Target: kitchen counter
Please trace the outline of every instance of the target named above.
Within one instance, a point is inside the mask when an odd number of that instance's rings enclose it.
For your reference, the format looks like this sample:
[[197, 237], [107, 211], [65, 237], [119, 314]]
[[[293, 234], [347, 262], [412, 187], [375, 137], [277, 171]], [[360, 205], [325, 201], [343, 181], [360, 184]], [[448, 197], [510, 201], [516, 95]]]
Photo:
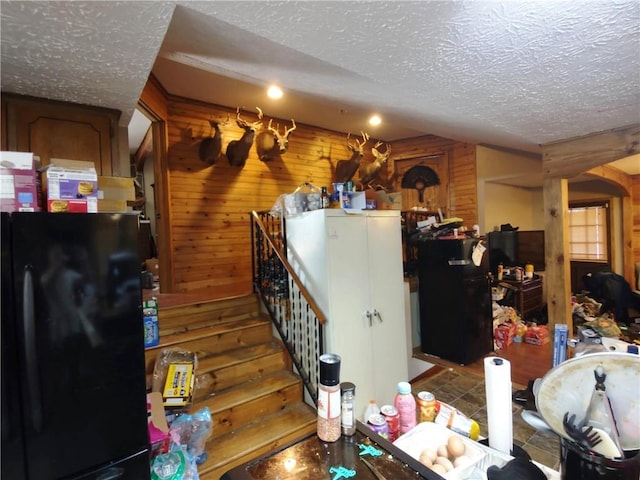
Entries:
[[[239, 466], [224, 474], [220, 480], [271, 480], [336, 479], [353, 478], [357, 480], [376, 480], [375, 476], [359, 458], [364, 458], [377, 468], [382, 475], [391, 480], [415, 480], [419, 479], [434, 480], [443, 480], [443, 478], [420, 463], [404, 452], [373, 432], [366, 426], [358, 422], [356, 435], [350, 437], [342, 436], [336, 443], [329, 443], [319, 440], [315, 434], [310, 435], [255, 460]], [[382, 452], [379, 456], [367, 454], [360, 457], [360, 453], [372, 448]]]
[[[223, 475], [220, 480], [319, 480], [324, 479], [339, 480], [349, 478], [357, 480], [377, 480], [375, 475], [359, 458], [367, 459], [387, 480], [445, 480], [441, 476], [426, 467], [406, 453], [375, 433], [358, 421], [356, 435], [351, 437], [343, 436], [335, 443], [322, 442], [315, 434], [306, 436], [262, 457], [234, 468]], [[487, 480], [484, 472], [489, 465], [504, 465], [511, 457], [495, 451], [486, 446], [478, 444], [487, 454], [481, 469], [475, 468], [467, 480]], [[559, 480], [559, 473], [535, 462], [550, 480]], [[375, 449], [383, 453], [377, 456], [366, 453], [361, 457], [360, 452], [369, 452]]]

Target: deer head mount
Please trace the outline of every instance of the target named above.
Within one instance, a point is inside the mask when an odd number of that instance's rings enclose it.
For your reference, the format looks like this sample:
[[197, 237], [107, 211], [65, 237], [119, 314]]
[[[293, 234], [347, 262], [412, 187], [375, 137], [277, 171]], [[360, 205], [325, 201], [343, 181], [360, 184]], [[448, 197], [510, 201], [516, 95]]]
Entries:
[[366, 143], [369, 139], [369, 135], [365, 132], [361, 132], [362, 136], [362, 142], [355, 140], [355, 144], [350, 144], [350, 132], [347, 136], [346, 149], [352, 153], [351, 157], [347, 160], [340, 160], [337, 164], [335, 174], [335, 182], [342, 183], [350, 181], [358, 170], [360, 163], [360, 161], [364, 153], [363, 148]]
[[279, 132], [279, 125], [276, 125], [276, 129], [272, 128], [272, 119], [270, 119], [268, 126], [268, 131], [259, 133], [256, 139], [256, 149], [259, 159], [264, 162], [274, 160], [287, 152], [290, 134], [296, 129], [295, 120], [292, 117], [292, 127], [288, 129], [285, 128], [285, 132], [281, 135]]
[[214, 120], [209, 120], [209, 122], [211, 129], [210, 135], [206, 137], [200, 142], [199, 151], [199, 156], [200, 160], [209, 165], [213, 165], [220, 156], [222, 148], [223, 136], [220, 126], [226, 126], [229, 122], [231, 116], [227, 113], [227, 119], [224, 123], [220, 123]]
[[383, 143], [378, 141], [371, 150], [374, 157], [374, 161], [360, 166], [359, 171], [360, 182], [366, 186], [375, 178], [385, 162], [387, 161], [391, 153], [391, 146], [387, 143], [385, 153], [381, 153], [378, 149]]
[[248, 123], [240, 118], [240, 107], [237, 108], [236, 122], [239, 127], [245, 131], [239, 140], [233, 140], [229, 142], [226, 151], [227, 158], [230, 165], [239, 167], [243, 167], [248, 157], [249, 151], [253, 143], [256, 132], [262, 127], [262, 112], [260, 108], [256, 107], [258, 114], [258, 121], [253, 123]]

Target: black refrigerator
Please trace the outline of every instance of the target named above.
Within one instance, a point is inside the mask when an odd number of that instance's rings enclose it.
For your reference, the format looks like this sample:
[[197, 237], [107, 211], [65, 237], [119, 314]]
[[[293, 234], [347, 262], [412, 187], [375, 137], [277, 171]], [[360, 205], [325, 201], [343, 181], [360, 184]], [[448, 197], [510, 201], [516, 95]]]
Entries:
[[472, 256], [474, 247], [481, 241], [486, 246], [485, 240], [466, 238], [464, 239], [426, 239], [418, 241], [418, 266], [421, 351], [462, 365], [470, 364], [493, 351], [493, 333], [491, 289], [488, 274], [488, 251], [485, 251], [476, 266]]
[[1, 214], [1, 414], [1, 478], [14, 480], [85, 479], [90, 480], [149, 479], [148, 434], [138, 238], [138, 216], [129, 214], [90, 214], [6, 213]]

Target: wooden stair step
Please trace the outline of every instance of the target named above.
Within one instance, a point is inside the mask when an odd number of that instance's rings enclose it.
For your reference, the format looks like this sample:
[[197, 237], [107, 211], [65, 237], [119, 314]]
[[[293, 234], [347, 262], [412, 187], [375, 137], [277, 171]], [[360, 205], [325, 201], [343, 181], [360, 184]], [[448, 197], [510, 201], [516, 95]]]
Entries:
[[257, 296], [253, 295], [192, 304], [169, 307], [163, 307], [159, 301], [160, 335], [163, 336], [215, 325], [254, 318], [260, 316], [260, 310]]
[[204, 351], [209, 351], [214, 348], [223, 351], [243, 346], [248, 346], [269, 341], [273, 338], [270, 321], [262, 316], [253, 319], [238, 321], [231, 324], [225, 324], [177, 333], [168, 336], [160, 337], [159, 345], [146, 349], [145, 354], [146, 371], [151, 374], [158, 352], [165, 348], [174, 347], [197, 353]]
[[277, 412], [289, 405], [300, 401], [303, 393], [302, 383], [299, 377], [290, 371], [281, 370], [271, 374], [245, 382], [238, 386], [224, 390], [206, 399], [195, 401], [192, 411], [196, 411], [204, 407], [209, 407], [213, 420], [213, 429], [212, 438], [220, 437], [243, 425], [250, 423], [255, 420]]
[[291, 364], [281, 344], [274, 341], [232, 350], [215, 355], [198, 357], [198, 366], [196, 374], [200, 384], [199, 391], [196, 392], [196, 400], [214, 393], [220, 390], [225, 389], [246, 381], [280, 370], [290, 368]]
[[227, 368], [275, 353], [283, 353], [283, 346], [278, 342], [274, 341], [272, 337], [271, 341], [230, 350], [219, 353], [213, 353], [205, 352], [198, 360], [198, 373], [204, 373], [209, 371]]
[[208, 460], [198, 467], [200, 480], [218, 480], [227, 471], [236, 466], [252, 460], [292, 441], [316, 431], [317, 416], [315, 411], [304, 403], [301, 402], [288, 406], [277, 413], [258, 419], [222, 437], [210, 440], [207, 444]]

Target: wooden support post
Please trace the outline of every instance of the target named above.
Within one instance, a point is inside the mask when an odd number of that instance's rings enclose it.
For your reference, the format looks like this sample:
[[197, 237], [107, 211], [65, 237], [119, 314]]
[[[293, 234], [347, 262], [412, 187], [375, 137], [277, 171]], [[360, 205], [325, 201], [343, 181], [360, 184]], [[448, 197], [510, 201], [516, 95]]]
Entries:
[[568, 258], [569, 251], [568, 240], [568, 183], [567, 179], [556, 177], [547, 177], [543, 182], [544, 221], [545, 227], [545, 276], [544, 281], [546, 285], [548, 313], [549, 317], [549, 328], [552, 334], [555, 324], [567, 324], [571, 336], [573, 329], [571, 302], [570, 265]]

